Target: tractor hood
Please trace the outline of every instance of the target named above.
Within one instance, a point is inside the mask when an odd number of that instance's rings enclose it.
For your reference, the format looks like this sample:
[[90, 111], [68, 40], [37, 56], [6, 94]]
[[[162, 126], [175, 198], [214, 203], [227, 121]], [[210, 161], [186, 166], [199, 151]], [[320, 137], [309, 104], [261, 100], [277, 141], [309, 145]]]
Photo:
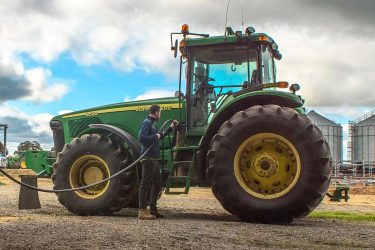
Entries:
[[134, 101], [117, 103], [108, 105], [100, 106], [92, 108], [80, 110], [56, 116], [51, 120], [58, 120], [76, 117], [85, 117], [95, 116], [99, 114], [118, 112], [125, 111], [147, 111], [152, 104], [159, 104], [162, 110], [172, 109], [175, 108], [179, 108], [179, 102], [178, 98], [172, 97], [165, 98], [161, 98], [145, 100]]

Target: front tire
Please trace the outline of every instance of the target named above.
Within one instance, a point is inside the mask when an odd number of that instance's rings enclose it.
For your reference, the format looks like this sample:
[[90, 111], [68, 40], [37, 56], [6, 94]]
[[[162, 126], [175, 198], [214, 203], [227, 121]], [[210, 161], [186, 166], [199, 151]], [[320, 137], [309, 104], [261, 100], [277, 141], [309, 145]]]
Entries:
[[214, 194], [226, 210], [246, 221], [268, 223], [285, 223], [290, 222], [294, 219], [306, 216], [320, 204], [329, 186], [329, 179], [331, 172], [329, 147], [321, 132], [306, 116], [300, 115], [293, 109], [271, 105], [251, 107], [245, 111], [239, 112], [222, 125], [217, 134], [213, 138], [208, 156], [209, 167], [208, 174]]
[[[75, 139], [70, 143], [65, 145], [61, 153], [58, 154], [56, 162], [53, 167], [54, 171], [52, 178], [55, 190], [73, 188], [91, 184], [104, 179], [118, 172], [131, 163], [130, 156], [123, 147], [108, 137], [95, 134], [89, 134]], [[135, 184], [136, 179], [134, 171], [130, 171], [121, 175], [102, 184], [83, 190], [73, 192], [57, 193], [59, 202], [72, 212], [81, 215], [111, 214], [130, 204]]]

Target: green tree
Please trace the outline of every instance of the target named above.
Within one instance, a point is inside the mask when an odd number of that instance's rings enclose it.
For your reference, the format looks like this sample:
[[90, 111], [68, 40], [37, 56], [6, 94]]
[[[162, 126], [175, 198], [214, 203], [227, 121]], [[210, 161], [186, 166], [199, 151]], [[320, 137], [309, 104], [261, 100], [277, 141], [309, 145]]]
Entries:
[[36, 141], [23, 141], [25, 142], [21, 142], [17, 148], [17, 152], [16, 150], [15, 153], [16, 155], [20, 155], [26, 151], [33, 150], [43, 150], [40, 144]]

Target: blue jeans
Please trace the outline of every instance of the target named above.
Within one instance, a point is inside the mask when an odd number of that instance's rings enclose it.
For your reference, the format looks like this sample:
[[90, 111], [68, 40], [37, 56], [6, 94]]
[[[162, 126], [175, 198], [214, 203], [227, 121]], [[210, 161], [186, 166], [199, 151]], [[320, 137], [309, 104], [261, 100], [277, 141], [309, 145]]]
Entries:
[[142, 178], [139, 190], [139, 209], [144, 209], [147, 207], [148, 195], [150, 192], [150, 209], [156, 210], [156, 205], [159, 194], [161, 190], [161, 181], [160, 166], [158, 160], [148, 159], [142, 160]]

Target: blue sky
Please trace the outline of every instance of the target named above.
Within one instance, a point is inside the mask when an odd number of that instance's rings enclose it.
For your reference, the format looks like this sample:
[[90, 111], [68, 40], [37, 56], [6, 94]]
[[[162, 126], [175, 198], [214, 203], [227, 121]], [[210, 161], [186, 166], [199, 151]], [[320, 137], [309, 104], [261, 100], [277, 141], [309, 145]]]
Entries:
[[[38, 140], [46, 150], [52, 146], [51, 132], [48, 123], [53, 116], [63, 112], [129, 100], [171, 96], [177, 88], [178, 74], [178, 60], [173, 57], [170, 48], [169, 32], [178, 31], [183, 23], [189, 23], [190, 31], [218, 35], [223, 34], [227, 0], [160, 1], [157, 5], [152, 0], [137, 1], [133, 0], [103, 1], [98, 0], [62, 1], [57, 0], [39, 1], [2, 0], [0, 4], [0, 123], [9, 123], [9, 146], [11, 153], [22, 140]], [[232, 0], [229, 8], [227, 25], [239, 30], [251, 25], [259, 32], [270, 34], [278, 44], [283, 57], [278, 64], [278, 79], [301, 84], [300, 94], [306, 99], [306, 106], [341, 124], [345, 127], [349, 120], [355, 119], [375, 108], [375, 92], [371, 90], [375, 80], [375, 37], [374, 1], [324, 0], [310, 1], [306, 0], [274, 1], [267, 2], [256, 0]]]
[[[157, 89], [162, 89], [172, 93], [178, 88], [177, 75], [175, 79], [169, 78], [162, 74], [147, 72], [141, 70], [137, 70], [130, 72], [125, 72], [114, 69], [108, 64], [95, 65], [89, 67], [77, 64], [69, 55], [64, 54], [51, 63], [47, 64], [40, 63], [29, 58], [24, 59], [26, 69], [40, 66], [49, 68], [53, 73], [53, 78], [58, 79], [64, 79], [68, 87], [68, 92], [59, 100], [43, 104], [34, 104], [27, 101], [18, 100], [9, 102], [9, 104], [29, 114], [48, 113], [57, 115], [61, 110], [78, 110], [86, 108], [124, 101], [126, 99], [134, 99], [138, 96], [150, 90]], [[178, 67], [178, 63], [176, 59], [176, 68]]]

